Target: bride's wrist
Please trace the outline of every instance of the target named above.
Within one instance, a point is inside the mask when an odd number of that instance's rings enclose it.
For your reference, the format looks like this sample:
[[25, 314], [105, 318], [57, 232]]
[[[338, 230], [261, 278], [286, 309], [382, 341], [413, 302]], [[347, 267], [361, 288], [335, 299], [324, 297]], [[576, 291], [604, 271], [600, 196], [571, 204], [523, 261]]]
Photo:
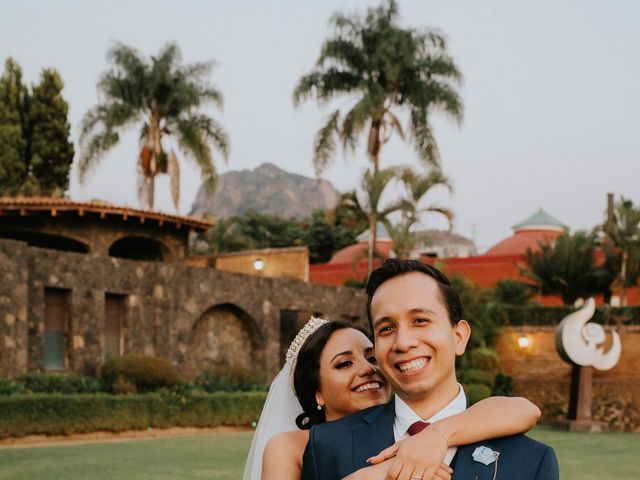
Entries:
[[428, 429], [434, 430], [439, 433], [439, 434], [443, 439], [448, 449], [449, 445], [449, 442], [447, 437], [438, 427], [433, 424], [428, 425]]

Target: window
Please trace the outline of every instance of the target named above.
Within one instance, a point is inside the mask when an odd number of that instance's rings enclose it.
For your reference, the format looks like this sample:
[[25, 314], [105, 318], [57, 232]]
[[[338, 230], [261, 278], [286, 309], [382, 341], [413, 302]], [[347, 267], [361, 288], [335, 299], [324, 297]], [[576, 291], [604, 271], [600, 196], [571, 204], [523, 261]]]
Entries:
[[125, 296], [112, 294], [107, 293], [105, 297], [105, 316], [104, 335], [105, 341], [104, 345], [105, 361], [118, 356], [122, 355], [122, 329], [125, 310]]
[[65, 368], [67, 337], [69, 329], [69, 301], [70, 291], [50, 288], [45, 288], [45, 326], [43, 350], [43, 364], [45, 370], [61, 370]]

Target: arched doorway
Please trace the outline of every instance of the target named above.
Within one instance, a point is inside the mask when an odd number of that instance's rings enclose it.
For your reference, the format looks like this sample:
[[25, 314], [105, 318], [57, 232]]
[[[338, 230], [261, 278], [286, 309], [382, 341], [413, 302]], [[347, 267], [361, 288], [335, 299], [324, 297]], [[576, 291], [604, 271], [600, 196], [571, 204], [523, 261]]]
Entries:
[[211, 308], [204, 312], [194, 324], [191, 332], [185, 357], [184, 374], [190, 377], [195, 377], [204, 370], [215, 367], [232, 366], [256, 371], [264, 369], [264, 346], [255, 321], [242, 309], [232, 304], [222, 304]]
[[0, 231], [0, 238], [6, 238], [25, 242], [30, 246], [70, 252], [85, 253], [89, 253], [89, 248], [87, 244], [72, 238], [60, 235], [46, 233], [33, 231]]

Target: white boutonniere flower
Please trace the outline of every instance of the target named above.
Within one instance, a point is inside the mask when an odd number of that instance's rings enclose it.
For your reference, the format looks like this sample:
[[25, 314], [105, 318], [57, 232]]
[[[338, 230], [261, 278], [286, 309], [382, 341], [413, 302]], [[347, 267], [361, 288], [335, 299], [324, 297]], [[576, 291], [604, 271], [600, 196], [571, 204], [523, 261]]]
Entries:
[[489, 465], [498, 459], [500, 453], [495, 451], [485, 446], [480, 446], [475, 449], [472, 455], [473, 460], [477, 462], [481, 463], [485, 465]]

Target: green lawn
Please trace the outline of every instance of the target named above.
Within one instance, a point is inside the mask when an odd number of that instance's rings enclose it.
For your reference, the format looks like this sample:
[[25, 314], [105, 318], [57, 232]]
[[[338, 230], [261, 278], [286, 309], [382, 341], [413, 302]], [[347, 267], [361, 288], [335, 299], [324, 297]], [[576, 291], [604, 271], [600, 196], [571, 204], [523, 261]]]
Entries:
[[[166, 438], [79, 445], [64, 444], [54, 447], [0, 448], [0, 479], [23, 480], [90, 479], [94, 480], [145, 479], [163, 480], [188, 479], [235, 480], [241, 478], [244, 461], [251, 439], [251, 433], [225, 434]], [[573, 434], [537, 429], [531, 436], [553, 446], [558, 454], [562, 480], [600, 480], [637, 478], [640, 470], [640, 434]]]

